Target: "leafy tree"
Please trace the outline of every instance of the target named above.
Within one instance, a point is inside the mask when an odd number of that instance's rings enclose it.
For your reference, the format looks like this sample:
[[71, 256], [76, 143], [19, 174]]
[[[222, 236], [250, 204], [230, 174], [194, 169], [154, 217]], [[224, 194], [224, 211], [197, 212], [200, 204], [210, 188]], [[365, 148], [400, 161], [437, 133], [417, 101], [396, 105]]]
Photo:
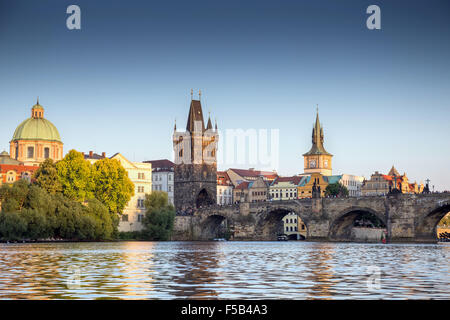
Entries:
[[85, 214], [93, 218], [93, 222], [94, 230], [93, 228], [94, 233], [93, 238], [98, 240], [103, 239], [112, 239], [114, 232], [115, 228], [115, 224], [107, 207], [102, 204], [101, 202], [96, 199], [91, 199], [87, 201], [85, 209]]
[[2, 187], [0, 191], [2, 203], [2, 211], [5, 212], [20, 211], [23, 207], [26, 201], [29, 187], [29, 183], [25, 180], [21, 179], [10, 185], [6, 185]]
[[23, 239], [27, 230], [27, 222], [20, 213], [16, 212], [6, 212], [0, 214], [0, 230], [1, 238], [5, 240], [18, 240]]
[[50, 194], [54, 194], [62, 191], [62, 186], [60, 182], [56, 165], [52, 159], [46, 159], [40, 166], [38, 170], [34, 174], [34, 184], [45, 190]]
[[147, 210], [143, 221], [144, 229], [142, 233], [144, 238], [152, 240], [169, 240], [173, 229], [175, 217], [175, 209], [168, 201], [168, 197], [167, 193], [160, 191], [156, 191], [146, 195], [145, 204]]
[[107, 207], [110, 213], [115, 217], [123, 212], [123, 210], [134, 194], [134, 183], [129, 179], [127, 171], [122, 166], [118, 160], [114, 159], [105, 158], [94, 163], [93, 168], [94, 196]]
[[329, 196], [342, 197], [348, 196], [349, 192], [347, 188], [343, 185], [338, 182], [335, 183], [329, 184], [328, 184], [325, 190], [325, 196]]
[[57, 172], [62, 186], [62, 191], [65, 196], [73, 200], [80, 201], [84, 201], [93, 197], [93, 188], [94, 190], [92, 175], [92, 167], [89, 161], [85, 160], [83, 154], [74, 150], [70, 150], [63, 159], [56, 163]]
[[44, 239], [49, 237], [52, 235], [52, 231], [47, 219], [46, 215], [41, 212], [37, 210], [28, 209], [24, 209], [20, 214], [26, 222], [27, 226], [25, 237], [33, 240]]

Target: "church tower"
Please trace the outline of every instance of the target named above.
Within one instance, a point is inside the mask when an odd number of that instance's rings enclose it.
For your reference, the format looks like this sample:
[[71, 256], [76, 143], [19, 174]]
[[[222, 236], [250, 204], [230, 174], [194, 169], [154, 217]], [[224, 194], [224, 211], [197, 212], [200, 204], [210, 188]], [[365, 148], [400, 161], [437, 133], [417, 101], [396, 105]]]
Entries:
[[307, 153], [303, 154], [304, 160], [304, 173], [319, 173], [325, 176], [332, 176], [332, 159], [333, 155], [327, 152], [323, 146], [324, 138], [323, 129], [320, 123], [319, 118], [318, 110], [317, 109], [316, 121], [313, 127], [312, 134], [312, 145], [311, 149]]
[[174, 203], [177, 211], [188, 211], [202, 206], [216, 204], [217, 180], [217, 162], [216, 157], [218, 138], [217, 123], [214, 130], [209, 116], [206, 128], [205, 126], [199, 92], [199, 100], [192, 99], [192, 90], [191, 93], [191, 100], [186, 129], [184, 132], [178, 132], [175, 124], [174, 128], [173, 143], [175, 160], [174, 171]]

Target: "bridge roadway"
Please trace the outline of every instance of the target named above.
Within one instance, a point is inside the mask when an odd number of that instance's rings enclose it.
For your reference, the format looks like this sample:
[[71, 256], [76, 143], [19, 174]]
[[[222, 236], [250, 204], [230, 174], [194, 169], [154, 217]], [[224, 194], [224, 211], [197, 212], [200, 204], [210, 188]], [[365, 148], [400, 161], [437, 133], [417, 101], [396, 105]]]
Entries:
[[418, 242], [422, 243], [437, 242], [436, 227], [438, 223], [450, 210], [450, 193], [436, 193], [434, 194], [397, 194], [385, 196], [376, 196], [337, 198], [327, 198], [272, 201], [252, 203], [243, 203], [227, 206], [221, 206], [215, 205], [197, 209], [193, 216], [176, 218], [174, 239], [183, 240], [207, 240], [216, 237], [221, 222], [225, 219], [232, 232], [232, 240], [275, 240], [277, 234], [283, 233], [282, 224], [282, 217], [290, 212], [294, 212], [300, 217], [307, 227], [307, 240], [328, 241], [352, 241], [351, 230], [355, 219], [365, 213], [369, 213], [377, 217], [387, 228], [387, 242]]

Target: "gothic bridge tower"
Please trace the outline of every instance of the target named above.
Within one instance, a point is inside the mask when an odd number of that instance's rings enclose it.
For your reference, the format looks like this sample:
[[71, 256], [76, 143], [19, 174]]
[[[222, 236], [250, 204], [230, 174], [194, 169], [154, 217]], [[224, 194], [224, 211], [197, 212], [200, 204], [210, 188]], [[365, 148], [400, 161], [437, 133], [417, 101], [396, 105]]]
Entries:
[[175, 124], [174, 128], [173, 143], [175, 159], [174, 172], [174, 203], [177, 211], [190, 211], [203, 206], [216, 204], [217, 180], [217, 162], [216, 158], [218, 137], [217, 122], [214, 130], [209, 116], [206, 128], [205, 127], [200, 97], [202, 92], [199, 92], [199, 100], [193, 100], [191, 91], [191, 100], [186, 129], [184, 132], [178, 132]]

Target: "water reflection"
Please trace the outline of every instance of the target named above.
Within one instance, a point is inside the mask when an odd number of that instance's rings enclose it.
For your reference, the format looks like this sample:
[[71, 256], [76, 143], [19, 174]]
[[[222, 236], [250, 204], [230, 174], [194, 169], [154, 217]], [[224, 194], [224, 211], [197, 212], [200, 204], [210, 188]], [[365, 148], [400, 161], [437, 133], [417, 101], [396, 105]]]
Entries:
[[[380, 299], [400, 299], [417, 298], [450, 299], [450, 275], [449, 271], [450, 244], [440, 244], [436, 245], [316, 243], [300, 242], [120, 242], [114, 243], [4, 244], [0, 244], [0, 299], [236, 299]], [[371, 291], [367, 288], [368, 269], [371, 265], [381, 269], [381, 290]], [[73, 270], [79, 270], [79, 281], [77, 286], [67, 286]]]

